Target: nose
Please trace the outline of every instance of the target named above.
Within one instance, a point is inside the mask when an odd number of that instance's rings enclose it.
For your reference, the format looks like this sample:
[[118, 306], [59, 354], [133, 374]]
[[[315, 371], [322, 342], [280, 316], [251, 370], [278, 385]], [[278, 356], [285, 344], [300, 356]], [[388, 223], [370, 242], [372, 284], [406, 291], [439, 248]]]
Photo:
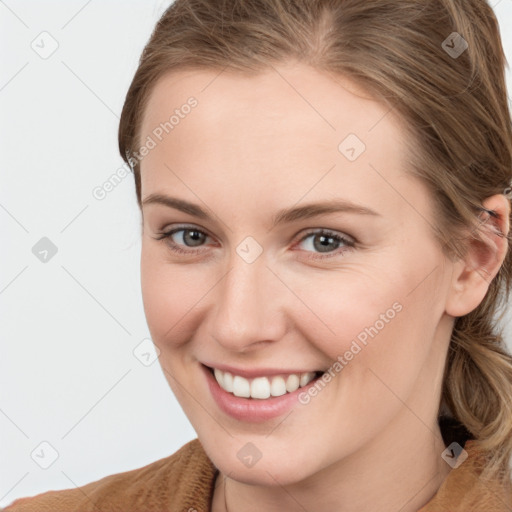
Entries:
[[233, 352], [244, 352], [253, 350], [283, 338], [286, 331], [286, 325], [285, 304], [287, 300], [286, 295], [286, 288], [276, 276], [276, 271], [268, 269], [267, 262], [262, 254], [255, 262], [248, 263], [234, 251], [228, 272], [217, 286], [217, 293], [215, 297], [216, 306], [213, 310], [213, 318], [210, 328], [211, 336], [224, 348]]

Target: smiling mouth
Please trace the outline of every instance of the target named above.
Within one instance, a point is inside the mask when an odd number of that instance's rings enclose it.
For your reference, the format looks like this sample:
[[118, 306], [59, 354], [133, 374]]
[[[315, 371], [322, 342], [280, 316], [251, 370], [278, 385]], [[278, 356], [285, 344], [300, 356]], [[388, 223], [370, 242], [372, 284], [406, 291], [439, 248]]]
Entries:
[[213, 374], [220, 387], [225, 391], [237, 397], [258, 399], [263, 400], [291, 393], [315, 380], [323, 375], [323, 371], [283, 374], [270, 377], [263, 376], [250, 379], [215, 368], [206, 367]]

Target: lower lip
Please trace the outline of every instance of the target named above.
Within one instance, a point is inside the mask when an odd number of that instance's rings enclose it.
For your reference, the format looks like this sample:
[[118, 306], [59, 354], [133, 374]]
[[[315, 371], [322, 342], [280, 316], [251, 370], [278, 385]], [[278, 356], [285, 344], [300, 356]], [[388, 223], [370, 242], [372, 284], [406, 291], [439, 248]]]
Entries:
[[263, 422], [280, 416], [289, 411], [292, 407], [298, 403], [298, 395], [303, 392], [307, 392], [308, 388], [313, 386], [320, 376], [303, 387], [297, 389], [296, 391], [279, 396], [266, 399], [258, 399], [238, 397], [222, 389], [209, 369], [202, 365], [210, 391], [214, 399], [221, 410], [227, 414], [240, 421], [251, 422]]

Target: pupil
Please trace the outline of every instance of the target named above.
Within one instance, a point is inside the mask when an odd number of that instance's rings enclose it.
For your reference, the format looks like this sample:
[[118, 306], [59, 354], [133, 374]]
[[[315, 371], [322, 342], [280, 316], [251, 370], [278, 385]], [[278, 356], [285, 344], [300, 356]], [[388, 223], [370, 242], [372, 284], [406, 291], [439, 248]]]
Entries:
[[319, 240], [320, 238], [320, 243], [318, 244], [313, 244], [315, 245], [315, 249], [319, 250], [319, 252], [329, 252], [325, 249], [329, 249], [328, 245], [334, 241], [334, 238], [330, 236], [322, 235], [318, 235]]
[[192, 240], [192, 243], [190, 244], [187, 243], [187, 245], [200, 245], [200, 244], [202, 240], [202, 234], [196, 230], [190, 230], [185, 232], [185, 237], [190, 237], [188, 238]]

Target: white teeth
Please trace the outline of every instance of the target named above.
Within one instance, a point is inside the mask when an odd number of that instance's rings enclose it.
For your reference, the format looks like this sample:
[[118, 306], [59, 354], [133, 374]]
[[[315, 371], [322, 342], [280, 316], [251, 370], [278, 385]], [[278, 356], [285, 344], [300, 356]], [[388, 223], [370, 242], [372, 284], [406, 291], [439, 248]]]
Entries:
[[233, 381], [233, 391], [232, 391], [235, 396], [249, 398], [251, 395], [250, 388], [250, 384], [248, 380], [240, 376], [234, 376]]
[[220, 387], [224, 388], [224, 373], [217, 369], [214, 369], [214, 374], [217, 381], [220, 386]]
[[288, 392], [292, 392], [298, 389], [300, 384], [300, 378], [297, 374], [292, 374], [288, 376], [286, 383], [286, 389]]
[[275, 397], [283, 395], [287, 392], [286, 387], [285, 381], [282, 377], [278, 376], [273, 378], [271, 383], [270, 390], [271, 395]]
[[233, 378], [232, 374], [228, 372], [224, 372], [223, 381], [223, 385], [219, 383], [221, 387], [225, 390], [229, 392], [233, 392]]
[[315, 373], [313, 372], [308, 372], [306, 373], [302, 373], [300, 377], [300, 387], [302, 387], [306, 385], [312, 380], [314, 379], [315, 375]]
[[290, 374], [287, 376], [275, 376], [270, 378], [264, 377], [259, 377], [249, 380], [243, 377], [219, 370], [214, 368], [214, 375], [220, 387], [226, 391], [232, 393], [238, 397], [260, 399], [267, 399], [270, 397], [277, 397], [295, 391], [300, 387], [305, 386], [315, 378], [316, 372], [306, 372], [299, 374]]
[[264, 399], [269, 398], [270, 394], [270, 384], [268, 378], [264, 377], [259, 377], [261, 378], [256, 378], [252, 381], [251, 386], [251, 397], [258, 399]]

